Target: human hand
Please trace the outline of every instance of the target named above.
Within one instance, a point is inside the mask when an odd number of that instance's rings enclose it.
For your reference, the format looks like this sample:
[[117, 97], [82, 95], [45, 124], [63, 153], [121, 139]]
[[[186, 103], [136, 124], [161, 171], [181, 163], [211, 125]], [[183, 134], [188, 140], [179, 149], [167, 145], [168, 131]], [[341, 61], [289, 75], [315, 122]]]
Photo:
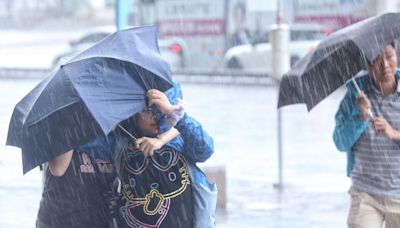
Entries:
[[362, 92], [361, 91], [356, 99], [356, 104], [360, 111], [360, 120], [363, 121], [368, 117], [371, 107], [371, 103], [367, 96]]
[[154, 104], [162, 113], [167, 115], [168, 116], [172, 115], [174, 109], [172, 105], [169, 101], [166, 95], [162, 92], [156, 89], [152, 89], [147, 92], [148, 102], [149, 100], [148, 105], [150, 106]]
[[164, 145], [164, 141], [163, 140], [158, 138], [143, 137], [136, 140], [135, 143], [136, 148], [143, 152], [145, 156], [152, 156], [154, 152], [154, 151], [159, 149]]
[[377, 133], [381, 133], [388, 138], [394, 140], [400, 140], [400, 132], [392, 128], [392, 127], [384, 118], [380, 117], [373, 117], [372, 119], [375, 129]]

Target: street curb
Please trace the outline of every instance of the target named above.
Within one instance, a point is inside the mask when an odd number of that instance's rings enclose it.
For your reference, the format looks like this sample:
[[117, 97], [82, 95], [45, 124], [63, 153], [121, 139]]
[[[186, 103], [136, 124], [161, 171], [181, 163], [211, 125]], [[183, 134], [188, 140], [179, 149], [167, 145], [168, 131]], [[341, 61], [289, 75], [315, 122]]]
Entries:
[[50, 74], [51, 70], [52, 69], [43, 69], [37, 68], [39, 69], [34, 68], [30, 69], [26, 68], [0, 68], [0, 79], [18, 79], [22, 80], [31, 79], [43, 79]]
[[[272, 79], [266, 75], [262, 74], [258, 74], [246, 72], [219, 71], [203, 71], [183, 70], [178, 71], [174, 71], [172, 74], [174, 79], [182, 83], [206, 84], [221, 85], [234, 85], [272, 87], [277, 87], [277, 83]], [[17, 79], [22, 80], [39, 79], [43, 79], [49, 75], [53, 69], [39, 68], [0, 68], [0, 79]]]

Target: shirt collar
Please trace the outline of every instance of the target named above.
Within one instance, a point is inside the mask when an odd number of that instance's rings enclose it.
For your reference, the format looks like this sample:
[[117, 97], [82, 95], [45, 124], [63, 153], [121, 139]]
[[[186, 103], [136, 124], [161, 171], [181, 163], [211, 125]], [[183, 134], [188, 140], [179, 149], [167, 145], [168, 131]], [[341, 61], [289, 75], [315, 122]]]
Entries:
[[397, 93], [400, 93], [400, 85], [399, 81], [400, 77], [400, 72], [399, 68], [396, 72], [396, 77], [397, 81], [396, 79], [397, 83]]

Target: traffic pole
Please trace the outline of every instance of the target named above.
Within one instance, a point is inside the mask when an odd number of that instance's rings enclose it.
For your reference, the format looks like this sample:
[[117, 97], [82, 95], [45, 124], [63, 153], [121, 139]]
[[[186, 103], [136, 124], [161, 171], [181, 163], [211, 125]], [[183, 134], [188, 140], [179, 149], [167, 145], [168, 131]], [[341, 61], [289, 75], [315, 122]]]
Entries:
[[120, 30], [125, 28], [128, 27], [129, 23], [128, 18], [129, 20], [129, 14], [134, 7], [135, 1], [136, 0], [116, 0], [115, 7], [115, 23], [117, 30]]
[[[280, 4], [278, 0], [277, 20], [277, 24], [271, 25], [270, 33], [271, 49], [271, 77], [276, 81], [278, 85], [282, 77], [285, 73], [289, 71], [290, 67], [290, 53], [289, 49], [290, 39], [290, 30], [289, 25], [282, 23], [283, 17], [282, 17]], [[277, 129], [278, 151], [278, 182], [274, 184], [274, 188], [278, 190], [283, 190], [284, 185], [283, 176], [283, 140], [282, 117], [282, 110], [278, 108], [277, 119]]]

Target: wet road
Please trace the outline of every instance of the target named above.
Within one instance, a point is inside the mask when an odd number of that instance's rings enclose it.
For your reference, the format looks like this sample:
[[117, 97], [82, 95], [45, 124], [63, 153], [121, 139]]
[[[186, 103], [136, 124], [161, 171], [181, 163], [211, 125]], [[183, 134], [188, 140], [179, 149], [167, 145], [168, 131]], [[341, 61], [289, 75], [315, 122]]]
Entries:
[[[345, 174], [345, 155], [337, 152], [331, 139], [336, 108], [343, 93], [340, 91], [334, 94], [309, 113], [306, 112], [305, 106], [299, 105], [283, 108], [284, 176], [285, 188], [282, 193], [275, 191], [272, 186], [277, 180], [277, 130], [276, 89], [258, 87], [218, 86], [183, 84], [184, 97], [188, 104], [187, 110], [193, 116], [198, 119], [215, 139], [215, 155], [204, 165], [225, 165], [227, 172], [228, 183], [227, 190], [228, 206], [226, 212], [218, 212], [217, 227], [229, 228], [242, 227], [304, 228], [317, 227], [345, 227], [349, 199], [346, 192], [349, 186], [349, 181]], [[16, 148], [4, 146], [10, 117], [14, 106], [38, 81], [32, 80], [0, 80], [0, 209], [0, 227], [33, 227], [41, 194], [41, 177], [37, 168], [26, 175], [22, 176], [20, 152]]]

